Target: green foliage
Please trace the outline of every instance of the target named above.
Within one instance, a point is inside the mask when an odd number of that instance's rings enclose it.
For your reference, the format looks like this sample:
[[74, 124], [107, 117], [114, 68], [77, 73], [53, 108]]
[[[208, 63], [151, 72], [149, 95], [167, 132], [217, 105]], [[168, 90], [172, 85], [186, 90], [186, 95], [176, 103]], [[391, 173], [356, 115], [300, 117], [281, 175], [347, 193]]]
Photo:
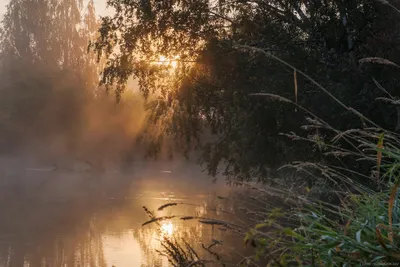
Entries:
[[[329, 217], [329, 211], [322, 209], [318, 202], [314, 202], [298, 211], [292, 219], [298, 221], [299, 226], [293, 229], [289, 228], [277, 229], [275, 234], [280, 237], [276, 239], [265, 238], [266, 233], [259, 231], [245, 238], [256, 239], [258, 254], [274, 259], [282, 265], [297, 263], [301, 262], [302, 266], [352, 266], [364, 263], [391, 262], [397, 262], [399, 258], [399, 240], [397, 236], [400, 230], [398, 219], [394, 220], [391, 228], [389, 221], [388, 212], [388, 192], [371, 195], [360, 195], [346, 202], [343, 206], [337, 207], [335, 218]], [[399, 213], [397, 204], [392, 213]], [[274, 250], [274, 255], [269, 253]]]
[[[146, 95], [159, 89], [161, 93], [154, 105], [150, 107], [153, 116], [151, 122], [162, 125], [163, 132], [180, 140], [187, 136], [194, 137], [206, 129], [215, 135], [203, 148], [205, 161], [211, 174], [215, 174], [221, 161], [227, 161], [226, 174], [243, 179], [256, 176], [263, 177], [267, 172], [265, 166], [277, 165], [298, 156], [299, 152], [318, 154], [310, 161], [298, 161], [284, 166], [296, 169], [307, 178], [308, 184], [298, 177], [276, 180], [274, 186], [252, 186], [260, 195], [251, 197], [262, 210], [246, 211], [256, 222], [244, 237], [244, 243], [255, 247], [255, 260], [265, 260], [275, 266], [356, 266], [366, 263], [384, 264], [398, 261], [400, 256], [399, 188], [399, 136], [393, 107], [389, 105], [366, 107], [377, 100], [398, 105], [394, 90], [398, 82], [395, 78], [396, 66], [384, 58], [398, 59], [397, 48], [391, 48], [388, 54], [378, 46], [382, 40], [382, 48], [388, 49], [386, 41], [375, 37], [385, 24], [384, 33], [392, 37], [395, 29], [390, 26], [397, 25], [396, 15], [382, 3], [366, 1], [333, 1], [329, 4], [309, 1], [300, 6], [291, 1], [255, 1], [254, 6], [245, 1], [234, 1], [226, 5], [220, 1], [230, 11], [220, 8], [217, 17], [210, 7], [197, 10], [199, 14], [210, 13], [209, 20], [197, 22], [215, 30], [208, 35], [197, 35], [201, 49], [195, 53], [188, 72], [179, 69], [165, 82], [165, 69], [161, 68], [146, 72], [150, 65], [139, 64], [134, 60], [123, 66], [115, 58], [110, 61], [112, 66], [106, 69], [103, 82], [112, 84], [116, 80], [123, 89], [124, 80], [118, 71], [125, 70], [124, 75], [134, 74], [143, 81], [140, 88]], [[183, 49], [179, 34], [163, 40], [163, 35], [158, 35], [158, 24], [146, 34], [136, 33], [135, 37], [124, 35], [120, 38], [112, 33], [117, 29], [129, 30], [123, 19], [120, 25], [117, 20], [124, 9], [141, 10], [132, 3], [118, 5], [111, 1], [117, 9], [117, 16], [104, 21], [102, 36], [95, 47], [101, 52], [118, 42], [136, 40], [154, 35], [171, 45], [177, 40], [179, 49]], [[156, 2], [146, 1], [147, 18], [138, 20], [144, 23], [159, 16], [170, 16], [166, 9], [153, 8]], [[293, 148], [276, 136], [283, 131], [291, 139], [306, 142], [305, 146], [297, 145]], [[307, 114], [305, 126], [303, 116], [286, 107], [289, 102]], [[290, 131], [300, 125], [310, 136], [304, 137]], [[177, 2], [177, 12], [191, 8], [190, 4]], [[161, 50], [153, 53], [147, 46], [141, 53], [157, 57]], [[293, 71], [304, 76], [292, 79]], [[230, 223], [208, 219], [218, 225]], [[127, 51], [131, 53], [136, 50], [123, 50], [121, 56]], [[223, 31], [218, 31], [222, 21]], [[276, 101], [267, 102], [263, 97]], [[377, 68], [374, 63], [384, 64]]]
[[[297, 130], [304, 122], [304, 115], [285, 103], [252, 96], [256, 93], [276, 94], [294, 100], [293, 70], [270, 58], [264, 54], [237, 48], [244, 45], [263, 50], [318, 79], [330, 93], [342, 100], [345, 106], [350, 104], [359, 111], [366, 114], [383, 127], [394, 129], [396, 125], [396, 110], [379, 104], [379, 112], [373, 112], [369, 104], [381, 94], [371, 79], [371, 75], [380, 82], [387, 80], [383, 85], [393, 94], [398, 81], [385, 78], [393, 72], [393, 66], [378, 70], [370, 63], [360, 65], [358, 60], [366, 57], [377, 56], [386, 58], [384, 50], [372, 44], [379, 42], [378, 34], [386, 24], [385, 34], [392, 36], [397, 24], [394, 20], [393, 12], [377, 2], [356, 0], [323, 2], [305, 1], [300, 5], [298, 1], [209, 1], [205, 0], [187, 1], [134, 1], [124, 2], [110, 0], [109, 5], [115, 8], [116, 15], [104, 18], [100, 30], [101, 35], [92, 46], [99, 55], [107, 57], [107, 64], [104, 69], [102, 83], [106, 85], [115, 85], [117, 94], [123, 91], [128, 78], [132, 76], [139, 81], [140, 89], [143, 94], [155, 100], [148, 107], [151, 114], [148, 126], [151, 132], [156, 132], [152, 142], [155, 148], [166, 139], [171, 138], [177, 142], [177, 149], [185, 153], [198, 147], [202, 153], [202, 160], [211, 175], [215, 175], [222, 165], [226, 175], [244, 180], [254, 178], [262, 179], [270, 175], [272, 169], [296, 159], [319, 158], [321, 153], [305, 144], [295, 143], [278, 134]], [[296, 93], [300, 105], [305, 106], [323, 119], [330, 120], [335, 128], [344, 129], [363, 126], [363, 121], [318, 90], [309, 80], [299, 76], [296, 80]], [[162, 57], [174, 64], [154, 64]], [[323, 132], [316, 131], [314, 136], [324, 136]]]
[[[320, 174], [313, 177], [315, 186], [306, 190], [302, 194], [301, 190], [289, 190], [285, 184], [281, 186], [262, 189], [258, 189], [261, 196], [256, 198], [267, 202], [273, 195], [284, 201], [276, 202], [275, 207], [282, 207], [283, 212], [276, 217], [276, 211], [268, 209], [264, 211], [268, 215], [248, 233], [245, 239], [245, 243], [251, 242], [256, 248], [256, 257], [266, 259], [274, 266], [289, 266], [293, 265], [310, 266], [356, 266], [367, 263], [373, 263], [377, 264], [398, 262], [400, 253], [399, 191], [399, 135], [387, 130], [370, 128], [366, 129], [353, 129], [338, 133], [332, 142], [327, 142], [326, 155], [334, 155], [341, 159], [338, 165], [317, 164], [308, 162], [298, 162], [289, 166], [311, 175], [310, 169], [318, 170]], [[350, 167], [341, 168], [349, 163], [348, 157], [352, 157], [359, 161], [367, 161], [371, 163], [367, 171]], [[341, 139], [349, 145], [347, 150], [337, 141]], [[290, 181], [303, 187], [304, 183], [298, 181]], [[328, 197], [330, 192], [334, 193], [332, 198]], [[270, 216], [275, 218], [271, 224]], [[309, 142], [318, 142], [313, 139]]]

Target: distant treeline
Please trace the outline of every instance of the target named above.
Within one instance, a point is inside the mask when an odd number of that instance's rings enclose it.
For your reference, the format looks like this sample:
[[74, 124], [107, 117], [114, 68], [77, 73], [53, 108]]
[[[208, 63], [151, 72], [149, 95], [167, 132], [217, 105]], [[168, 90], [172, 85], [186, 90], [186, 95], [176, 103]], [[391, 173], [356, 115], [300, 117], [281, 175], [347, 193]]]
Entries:
[[99, 75], [103, 64], [97, 61], [97, 56], [88, 50], [89, 42], [98, 36], [99, 20], [96, 15], [93, 0], [83, 6], [83, 1], [71, 0], [41, 0], [37, 1], [13, 0], [8, 4], [6, 13], [2, 22], [0, 61], [0, 152], [8, 155], [28, 153], [44, 158], [64, 160], [71, 159], [102, 161], [101, 160], [122, 158], [134, 148], [135, 139], [140, 130], [144, 115], [143, 100], [141, 96], [133, 91], [125, 92], [124, 97], [118, 105], [114, 93], [107, 94], [105, 87], [99, 87]]

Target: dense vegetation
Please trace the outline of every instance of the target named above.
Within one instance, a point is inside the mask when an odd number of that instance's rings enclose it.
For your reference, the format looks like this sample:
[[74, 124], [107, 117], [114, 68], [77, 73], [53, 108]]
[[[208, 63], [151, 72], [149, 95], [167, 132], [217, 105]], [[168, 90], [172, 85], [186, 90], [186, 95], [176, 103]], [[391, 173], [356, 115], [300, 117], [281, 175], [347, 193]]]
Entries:
[[[243, 262], [251, 265], [257, 260], [266, 260], [275, 265], [339, 266], [375, 262], [389, 263], [399, 259], [398, 230], [398, 178], [400, 111], [397, 100], [399, 48], [399, 9], [387, 0], [307, 1], [281, 0], [219, 0], [161, 1], [155, 0], [107, 1], [115, 11], [114, 15], [102, 18], [101, 24], [96, 20], [93, 0], [84, 6], [83, 1], [71, 0], [11, 0], [2, 23], [0, 76], [2, 97], [0, 101], [1, 152], [48, 147], [49, 153], [85, 158], [93, 157], [100, 162], [103, 155], [118, 157], [129, 155], [137, 140], [148, 144], [148, 153], [154, 157], [167, 145], [169, 150], [187, 155], [194, 151], [198, 152], [209, 173], [214, 176], [222, 167], [226, 176], [236, 182], [253, 179], [270, 181], [273, 186], [256, 188], [258, 210], [245, 210], [257, 223], [245, 237], [245, 242], [256, 247], [256, 257]], [[164, 248], [181, 253], [175, 262], [176, 266], [205, 265], [187, 243], [183, 247], [167, 239]], [[142, 110], [142, 101], [126, 87], [133, 80], [138, 83], [140, 93], [145, 97], [146, 119]], [[203, 223], [234, 227], [230, 222], [192, 218]], [[114, 91], [119, 105], [104, 93]], [[281, 166], [301, 172], [276, 172]], [[279, 204], [269, 207], [271, 197]], [[162, 220], [148, 211], [154, 221]]]
[[[151, 99], [148, 109], [150, 114], [148, 127], [162, 128], [155, 137], [156, 148], [167, 137], [174, 137], [178, 150], [189, 151], [198, 147], [210, 174], [216, 174], [221, 164], [225, 167], [225, 174], [236, 181], [257, 178], [273, 181], [273, 187], [255, 187], [256, 210], [244, 210], [257, 224], [245, 235], [245, 243], [256, 247], [256, 256], [243, 259], [243, 264], [257, 266], [257, 261], [264, 260], [275, 266], [350, 266], [364, 264], [389, 264], [398, 261], [398, 148], [399, 112], [396, 95], [398, 62], [398, 9], [387, 1], [153, 1], [135, 1], [125, 2], [109, 0], [109, 4], [116, 9], [115, 16], [104, 18], [100, 31], [101, 35], [93, 45], [99, 56], [108, 58], [101, 83], [107, 86], [114, 85], [117, 95], [123, 91], [128, 78], [132, 75], [138, 79], [141, 92]], [[174, 266], [202, 266], [207, 265], [188, 246], [166, 239], [163, 248]], [[303, 174], [307, 182], [299, 176], [273, 176], [275, 168], [285, 165]], [[238, 226], [230, 222], [193, 218], [202, 223], [219, 225], [231, 230]], [[153, 217], [153, 222], [164, 219]], [[217, 257], [216, 262], [224, 263]]]
[[[361, 59], [380, 57], [397, 61], [398, 40], [397, 35], [398, 16], [387, 3], [372, 0], [332, 1], [208, 1], [204, 0], [188, 1], [109, 1], [109, 5], [117, 10], [114, 16], [104, 18], [100, 31], [101, 35], [93, 46], [100, 55], [105, 55], [108, 59], [102, 78], [102, 84], [115, 85], [117, 94], [123, 90], [128, 79], [132, 74], [139, 82], [140, 89], [145, 96], [156, 96], [149, 106], [152, 122], [149, 127], [163, 127], [155, 139], [155, 147], [168, 136], [176, 139], [176, 148], [185, 152], [193, 148], [200, 148], [202, 159], [211, 174], [215, 174], [222, 162], [226, 174], [232, 177], [244, 179], [255, 178], [264, 179], [271, 170], [293, 160], [310, 158], [317, 159], [322, 155], [306, 143], [296, 143], [278, 134], [296, 131], [305, 123], [304, 114], [286, 103], [269, 101], [269, 97], [254, 97], [254, 93], [279, 94], [303, 106], [341, 130], [364, 126], [365, 122], [348, 109], [350, 105], [359, 112], [364, 114], [382, 127], [392, 130], [398, 129], [398, 114], [394, 107], [375, 100], [378, 96], [385, 96], [376, 86], [377, 81], [391, 94], [396, 96], [396, 67], [391, 66], [377, 67], [370, 61]], [[293, 70], [303, 71], [324, 86], [329, 93], [342, 101], [340, 105], [308, 79]], [[317, 130], [312, 133], [316, 138], [328, 138], [325, 133]], [[161, 59], [168, 63], [153, 64]]]

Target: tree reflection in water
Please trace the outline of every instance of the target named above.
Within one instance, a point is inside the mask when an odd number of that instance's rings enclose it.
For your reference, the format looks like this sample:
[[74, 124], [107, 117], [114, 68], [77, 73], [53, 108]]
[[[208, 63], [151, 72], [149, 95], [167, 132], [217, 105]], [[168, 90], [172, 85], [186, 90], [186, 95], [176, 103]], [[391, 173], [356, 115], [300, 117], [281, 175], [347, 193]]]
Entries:
[[[74, 189], [73, 194], [65, 195], [66, 186], [61, 186], [57, 189], [53, 186], [39, 186], [25, 183], [21, 184], [6, 185], [0, 186], [0, 266], [15, 267], [27, 266], [34, 267], [48, 266], [53, 267], [102, 267], [115, 265], [116, 267], [133, 266], [167, 266], [167, 260], [159, 256], [156, 251], [160, 249], [160, 233], [154, 225], [141, 226], [148, 218], [142, 207], [146, 206], [153, 210], [171, 201], [183, 203], [160, 211], [157, 215], [168, 215], [217, 216], [221, 209], [229, 210], [228, 206], [221, 207], [214, 202], [217, 195], [203, 194], [200, 192], [212, 192], [209, 185], [202, 191], [197, 187], [186, 191], [187, 186], [171, 188], [171, 181], [164, 177], [162, 182], [157, 178], [146, 180], [123, 180], [126, 182], [109, 184], [88, 179], [92, 184], [82, 183], [69, 187]], [[201, 243], [210, 243], [212, 239], [226, 239], [225, 233], [210, 226], [193, 221], [184, 221], [175, 219], [162, 223], [162, 233], [179, 238], [183, 238], [201, 251]], [[162, 189], [162, 183], [169, 186]], [[182, 184], [183, 178], [178, 182]]]

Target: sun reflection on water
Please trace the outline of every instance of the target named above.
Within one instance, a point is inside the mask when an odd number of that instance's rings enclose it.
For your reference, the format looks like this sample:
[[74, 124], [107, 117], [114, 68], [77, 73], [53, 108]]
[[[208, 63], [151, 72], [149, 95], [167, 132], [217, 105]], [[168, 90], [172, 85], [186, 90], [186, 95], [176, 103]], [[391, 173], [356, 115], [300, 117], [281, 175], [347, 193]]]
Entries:
[[[167, 167], [154, 165], [142, 170], [139, 164], [137, 177], [128, 178], [124, 176], [114, 184], [115, 179], [94, 181], [87, 189], [80, 184], [87, 176], [77, 177], [73, 174], [56, 174], [77, 183], [64, 193], [64, 183], [50, 184], [33, 195], [25, 198], [13, 195], [7, 196], [6, 201], [13, 203], [12, 209], [6, 205], [0, 206], [0, 214], [7, 219], [0, 224], [0, 235], [5, 237], [0, 241], [0, 267], [18, 264], [25, 267], [50, 265], [55, 267], [76, 266], [87, 267], [91, 266], [106, 267], [144, 266], [165, 267], [170, 266], [168, 259], [157, 252], [164, 249], [161, 243], [165, 237], [185, 247], [184, 241], [192, 245], [194, 250], [199, 251], [199, 256], [207, 260], [209, 255], [204, 252], [202, 245], [209, 245], [212, 239], [221, 240], [226, 232], [219, 232], [217, 228], [201, 224], [196, 220], [181, 220], [179, 216], [216, 218], [214, 198], [218, 191], [215, 186], [207, 183], [198, 185], [202, 179], [194, 180], [190, 177], [196, 177], [192, 167], [183, 166], [182, 174], [178, 173], [179, 168], [166, 163]], [[157, 218], [177, 216], [171, 220], [159, 221], [143, 226], [141, 225], [150, 219], [143, 209], [147, 205]], [[180, 203], [161, 210], [157, 208], [172, 202]], [[173, 170], [173, 176], [161, 171], [168, 168]], [[79, 188], [78, 194], [71, 191]], [[53, 220], [45, 221], [51, 216]], [[160, 61], [167, 61], [164, 57]]]
[[172, 235], [174, 232], [174, 225], [170, 222], [166, 222], [161, 225], [161, 230], [162, 234], [169, 236], [173, 236]]

